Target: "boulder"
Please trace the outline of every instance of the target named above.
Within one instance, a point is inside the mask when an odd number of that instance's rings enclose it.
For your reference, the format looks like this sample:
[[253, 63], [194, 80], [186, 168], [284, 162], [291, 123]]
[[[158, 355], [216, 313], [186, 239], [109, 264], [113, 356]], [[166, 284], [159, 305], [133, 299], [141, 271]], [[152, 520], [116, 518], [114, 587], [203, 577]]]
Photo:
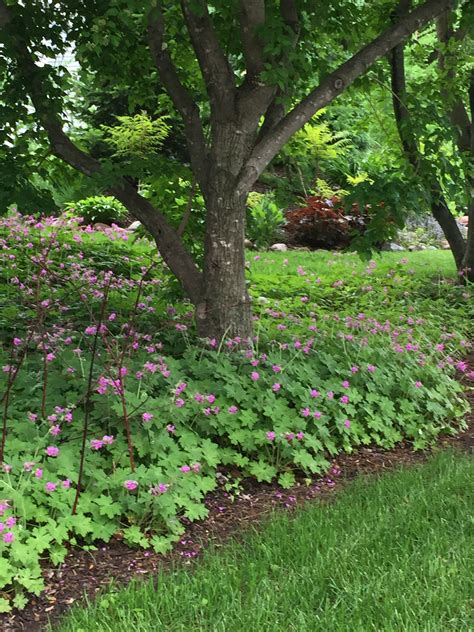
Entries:
[[142, 225], [140, 221], [137, 220], [133, 222], [128, 226], [128, 230], [134, 231], [138, 230], [141, 226]]
[[286, 252], [288, 249], [287, 245], [283, 243], [276, 243], [271, 246], [270, 245], [270, 250], [273, 251]]
[[384, 244], [383, 245], [381, 249], [383, 251], [389, 251], [394, 252], [403, 251], [406, 249], [404, 248], [398, 244], [391, 242], [389, 242]]

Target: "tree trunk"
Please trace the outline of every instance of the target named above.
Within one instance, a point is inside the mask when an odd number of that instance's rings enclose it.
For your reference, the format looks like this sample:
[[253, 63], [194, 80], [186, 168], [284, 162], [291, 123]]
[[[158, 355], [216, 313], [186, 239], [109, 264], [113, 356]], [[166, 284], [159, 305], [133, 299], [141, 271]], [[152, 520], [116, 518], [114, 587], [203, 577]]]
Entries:
[[253, 330], [251, 305], [245, 278], [245, 216], [248, 191], [238, 189], [237, 184], [239, 173], [251, 149], [254, 134], [245, 131], [236, 121], [215, 126], [208, 183], [204, 194], [206, 205], [206, 230], [204, 246], [204, 262], [202, 299], [196, 309], [196, 322], [198, 334], [202, 337], [217, 339], [239, 337], [243, 339], [250, 338]]
[[474, 283], [474, 197], [474, 183], [471, 183], [471, 197], [468, 212], [469, 221], [468, 228], [468, 232], [464, 256], [462, 263], [462, 268], [464, 271], [465, 279], [469, 280], [472, 283]]
[[466, 243], [462, 235], [456, 220], [449, 209], [440, 191], [439, 197], [431, 202], [431, 211], [433, 216], [438, 222], [450, 247], [455, 263], [457, 270], [461, 270], [463, 266], [463, 260], [466, 250]]
[[198, 333], [201, 337], [220, 339], [239, 337], [244, 339], [252, 337], [252, 313], [250, 300], [246, 285], [245, 274], [245, 252], [244, 248], [245, 208], [246, 196], [237, 197], [233, 191], [229, 191], [221, 197], [215, 199], [207, 208], [207, 224], [209, 228], [206, 235], [205, 246], [203, 297], [196, 310], [196, 322]]

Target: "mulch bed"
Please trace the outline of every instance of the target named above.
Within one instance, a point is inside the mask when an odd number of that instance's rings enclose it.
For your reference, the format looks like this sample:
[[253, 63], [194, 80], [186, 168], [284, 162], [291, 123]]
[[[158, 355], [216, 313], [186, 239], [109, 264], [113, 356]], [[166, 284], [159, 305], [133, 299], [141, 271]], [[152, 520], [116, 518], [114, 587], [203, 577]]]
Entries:
[[[285, 491], [275, 484], [259, 484], [252, 480], [244, 480], [240, 494], [234, 496], [220, 489], [210, 494], [206, 501], [209, 512], [208, 518], [200, 522], [186, 524], [186, 532], [172, 552], [166, 555], [158, 555], [151, 551], [132, 549], [117, 539], [101, 546], [95, 551], [72, 549], [62, 565], [57, 568], [45, 564], [44, 573], [46, 588], [39, 597], [33, 597], [25, 609], [0, 616], [0, 627], [3, 632], [35, 632], [43, 630], [48, 620], [57, 621], [72, 604], [82, 601], [86, 593], [90, 598], [109, 585], [112, 577], [115, 585], [123, 585], [132, 579], [152, 577], [158, 569], [167, 567], [176, 562], [189, 566], [211, 542], [218, 547], [232, 536], [236, 536], [250, 526], [260, 524], [263, 518], [276, 509], [293, 509], [313, 500], [328, 499], [349, 480], [360, 474], [379, 473], [404, 465], [420, 462], [427, 458], [431, 451], [413, 452], [408, 443], [403, 443], [389, 452], [376, 448], [364, 448], [351, 455], [341, 455], [335, 459], [329, 475], [308, 484], [302, 480], [293, 488]], [[468, 430], [454, 437], [440, 438], [438, 447], [456, 446], [474, 453], [474, 396], [473, 383], [461, 376], [467, 387], [466, 395], [471, 404], [471, 411], [467, 416]], [[468, 358], [469, 368], [474, 369], [474, 353]]]

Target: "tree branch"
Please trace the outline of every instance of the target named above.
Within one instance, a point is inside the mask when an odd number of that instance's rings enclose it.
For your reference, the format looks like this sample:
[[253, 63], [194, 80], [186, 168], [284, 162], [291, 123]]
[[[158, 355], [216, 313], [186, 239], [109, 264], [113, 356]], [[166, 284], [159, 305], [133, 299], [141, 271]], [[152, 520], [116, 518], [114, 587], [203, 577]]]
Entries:
[[[37, 114], [40, 123], [47, 133], [52, 152], [61, 159], [79, 171], [89, 176], [100, 174], [102, 170], [101, 163], [75, 145], [63, 131], [62, 121], [50, 106], [48, 98], [44, 90], [44, 69], [37, 66], [34, 62], [29, 51], [29, 43], [23, 36], [19, 29], [14, 32], [13, 27], [9, 33], [12, 50], [18, 65], [19, 72]], [[109, 192], [122, 202], [136, 218], [146, 226], [155, 239], [159, 250], [165, 261], [182, 284], [190, 299], [196, 304], [200, 301], [202, 276], [190, 254], [186, 250], [180, 238], [168, 223], [165, 217], [147, 200], [139, 194], [126, 178], [121, 178], [118, 183], [109, 187]], [[13, 17], [4, 0], [0, 0], [0, 23], [6, 27], [12, 26]]]
[[[461, 98], [448, 88], [442, 88], [442, 94], [450, 120], [456, 132], [456, 138], [458, 147], [460, 152], [470, 152], [471, 146], [471, 122], [467, 111]], [[438, 39], [442, 45], [437, 52], [438, 63], [439, 69], [447, 74], [448, 82], [452, 83], [455, 78], [455, 70], [452, 64], [453, 60], [447, 59], [448, 55], [445, 51], [451, 39], [455, 37], [453, 26], [453, 16], [450, 8], [441, 14], [436, 21], [436, 27]]]
[[[283, 101], [286, 92], [280, 88], [277, 88], [274, 97], [267, 110], [263, 124], [260, 130], [260, 138], [262, 138], [267, 134], [282, 120], [285, 115], [285, 107]], [[298, 12], [295, 0], [280, 0], [280, 13], [284, 22], [293, 34], [292, 41], [292, 49], [294, 49], [297, 45], [301, 28], [299, 20]]]
[[161, 5], [157, 3], [150, 11], [148, 15], [148, 39], [151, 53], [163, 85], [171, 98], [184, 123], [186, 135], [186, 139], [192, 167], [202, 190], [206, 188], [207, 177], [208, 153], [198, 106], [190, 93], [180, 80], [177, 70], [164, 40], [165, 26]]
[[247, 76], [246, 80], [253, 81], [257, 80], [259, 74], [264, 70], [264, 50], [263, 43], [258, 33], [258, 29], [264, 25], [265, 21], [265, 4], [264, 0], [239, 0], [240, 4], [240, 27], [243, 50], [247, 72]]
[[306, 124], [316, 112], [329, 103], [360, 76], [376, 61], [384, 56], [395, 46], [400, 42], [404, 40], [416, 30], [421, 28], [451, 5], [451, 0], [428, 0], [408, 15], [402, 18], [329, 75], [279, 122], [276, 127], [263, 137], [256, 145], [240, 176], [238, 187], [239, 191], [248, 191], [268, 164], [292, 135]]
[[[236, 90], [235, 76], [217, 38], [208, 9], [207, 0], [181, 0], [182, 11], [190, 38], [198, 60], [209, 97], [214, 117], [218, 119], [225, 119], [232, 118], [234, 114], [234, 102]], [[192, 5], [199, 7], [199, 13], [194, 12]]]

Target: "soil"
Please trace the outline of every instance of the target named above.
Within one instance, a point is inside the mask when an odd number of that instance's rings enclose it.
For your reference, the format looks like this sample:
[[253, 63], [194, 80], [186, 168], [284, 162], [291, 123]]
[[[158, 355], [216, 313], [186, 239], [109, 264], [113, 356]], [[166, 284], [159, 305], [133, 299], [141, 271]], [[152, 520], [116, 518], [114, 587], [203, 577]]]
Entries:
[[[25, 609], [0, 616], [0, 629], [4, 632], [38, 632], [43, 630], [48, 621], [55, 622], [65, 613], [72, 604], [82, 601], [86, 595], [90, 598], [108, 586], [113, 581], [115, 585], [124, 585], [132, 579], [152, 577], [160, 568], [166, 568], [173, 564], [190, 565], [211, 542], [215, 546], [223, 545], [230, 537], [236, 537], [251, 526], [258, 526], [266, 516], [276, 509], [291, 510], [308, 502], [331, 498], [336, 490], [341, 489], [346, 482], [361, 474], [377, 474], [390, 469], [423, 461], [434, 449], [415, 453], [408, 443], [403, 443], [389, 451], [373, 447], [364, 448], [351, 455], [340, 455], [334, 461], [328, 476], [308, 481], [302, 478], [292, 489], [284, 490], [275, 484], [260, 484], [251, 479], [243, 480], [239, 495], [233, 495], [220, 489], [210, 494], [205, 501], [210, 513], [205, 520], [194, 523], [186, 522], [186, 531], [172, 552], [166, 555], [159, 555], [151, 551], [130, 548], [119, 540], [114, 540], [91, 551], [71, 549], [63, 564], [56, 568], [46, 564], [43, 571], [46, 587], [40, 596], [32, 598]], [[471, 405], [471, 412], [467, 415], [468, 429], [454, 437], [441, 437], [435, 448], [454, 446], [474, 453], [474, 392], [472, 380], [469, 384], [466, 376], [461, 374], [460, 379], [466, 383], [466, 395]], [[474, 369], [474, 353], [468, 359], [470, 370]]]

